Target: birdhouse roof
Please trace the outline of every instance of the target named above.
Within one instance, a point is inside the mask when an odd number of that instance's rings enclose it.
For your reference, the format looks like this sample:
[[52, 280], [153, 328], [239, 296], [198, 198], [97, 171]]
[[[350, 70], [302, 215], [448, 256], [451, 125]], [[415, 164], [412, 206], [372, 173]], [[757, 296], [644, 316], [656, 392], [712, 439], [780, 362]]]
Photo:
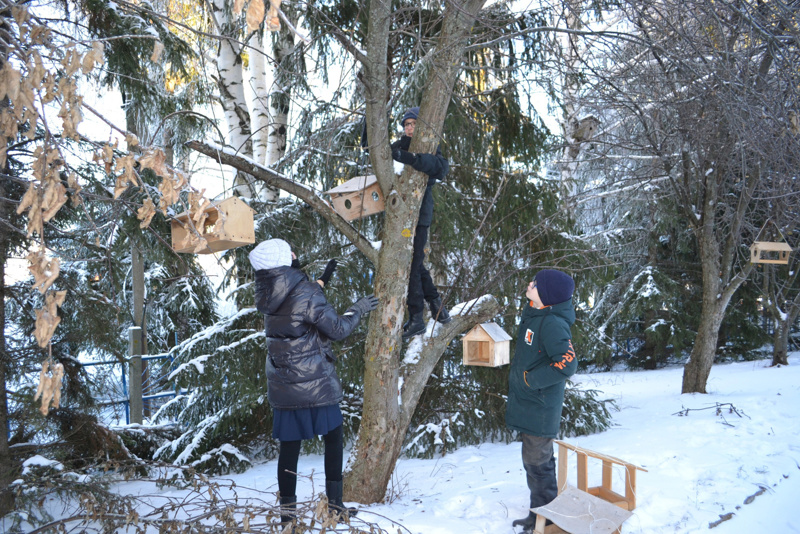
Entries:
[[491, 337], [493, 341], [498, 342], [503, 341], [507, 341], [513, 338], [496, 323], [483, 323], [478, 325]]
[[751, 245], [751, 249], [758, 249], [768, 251], [784, 251], [791, 252], [792, 248], [786, 243], [782, 242], [756, 241]]
[[324, 192], [328, 194], [340, 194], [356, 192], [364, 189], [376, 183], [377, 179], [375, 175], [366, 175], [353, 178], [336, 187]]

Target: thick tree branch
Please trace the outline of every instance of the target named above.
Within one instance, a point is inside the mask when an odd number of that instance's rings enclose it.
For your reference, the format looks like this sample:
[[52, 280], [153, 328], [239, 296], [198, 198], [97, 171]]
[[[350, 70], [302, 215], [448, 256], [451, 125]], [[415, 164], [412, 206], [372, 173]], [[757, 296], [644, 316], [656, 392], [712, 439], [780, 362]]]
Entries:
[[438, 323], [434, 325], [432, 335], [427, 334], [415, 337], [411, 342], [406, 350], [400, 373], [403, 380], [400, 393], [402, 404], [401, 409], [404, 425], [408, 425], [423, 389], [446, 347], [451, 343], [454, 338], [475, 326], [496, 316], [501, 310], [501, 306], [493, 295], [486, 295], [474, 301], [457, 305], [452, 310], [453, 319], [449, 324], [443, 325]]
[[271, 186], [287, 192], [304, 201], [351, 241], [375, 266], [378, 262], [378, 252], [369, 240], [336, 212], [328, 202], [323, 199], [311, 188], [291, 180], [279, 173], [261, 165], [248, 158], [238, 155], [231, 149], [194, 140], [187, 142], [186, 146], [220, 162], [252, 176], [256, 179], [264, 182]]

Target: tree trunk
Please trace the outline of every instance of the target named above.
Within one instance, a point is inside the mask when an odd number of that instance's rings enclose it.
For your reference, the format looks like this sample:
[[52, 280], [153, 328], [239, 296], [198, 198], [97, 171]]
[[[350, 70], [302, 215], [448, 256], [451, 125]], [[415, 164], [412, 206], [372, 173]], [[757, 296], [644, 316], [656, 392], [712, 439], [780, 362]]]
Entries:
[[[224, 36], [220, 40], [216, 60], [217, 75], [215, 81], [217, 85], [227, 127], [227, 142], [236, 152], [248, 157], [253, 157], [250, 120], [244, 89], [243, 63], [236, 25], [231, 19], [231, 11], [225, 0], [212, 0], [212, 15], [219, 35]], [[253, 185], [254, 179], [241, 171], [236, 174], [234, 184], [237, 195], [247, 198], [254, 198], [257, 193]]]
[[783, 365], [788, 365], [788, 341], [792, 323], [794, 321], [788, 320], [778, 321], [776, 325], [774, 336], [772, 362], [772, 366]]
[[[3, 230], [0, 234], [0, 518], [14, 509], [14, 492], [9, 490], [9, 485], [16, 477], [16, 467], [12, 460], [8, 439], [9, 429], [8, 406], [8, 396], [6, 380], [6, 371], [11, 364], [6, 350], [5, 325], [5, 267], [8, 259], [9, 247], [7, 239], [7, 232]], [[10, 220], [11, 203], [5, 200], [7, 196], [4, 184], [5, 178], [0, 178], [0, 219], [6, 221]], [[10, 175], [6, 164], [4, 175]]]
[[700, 324], [689, 361], [685, 366], [683, 376], [682, 393], [707, 393], [706, 387], [711, 368], [715, 357], [719, 331], [723, 316], [723, 310], [707, 310], [704, 304]]
[[[287, 131], [291, 97], [291, 85], [288, 80], [289, 74], [292, 70], [292, 57], [295, 52], [294, 34], [283, 24], [281, 29], [272, 36], [275, 65], [273, 71], [273, 82], [268, 97], [270, 121], [266, 149], [266, 162], [268, 167], [273, 167], [285, 156], [287, 145]], [[277, 189], [267, 187], [263, 192], [263, 200], [267, 202], [274, 202], [278, 200], [279, 193]]]
[[[398, 179], [388, 173], [388, 143], [383, 142], [378, 149], [370, 150], [374, 169], [387, 200], [385, 228], [376, 275], [375, 294], [381, 299], [378, 309], [371, 314], [366, 345], [364, 383], [364, 406], [358, 438], [345, 480], [345, 499], [367, 504], [383, 500], [398, 457], [408, 425], [428, 376], [447, 345], [436, 342], [426, 344], [417, 363], [410, 366], [415, 372], [401, 371], [401, 324], [404, 313], [411, 259], [413, 234], [419, 214], [419, 208], [426, 177], [407, 169]], [[473, 24], [475, 15], [483, 4], [483, 0], [471, 0], [448, 8], [433, 60], [433, 74], [427, 83], [420, 106], [420, 119], [410, 148], [412, 152], [433, 152], [440, 142], [443, 123], [455, 80], [460, 72], [465, 39]], [[389, 5], [378, 1], [370, 3], [366, 74], [368, 138], [374, 143], [386, 137], [379, 128], [380, 120], [374, 113], [385, 115], [385, 62], [388, 33]], [[463, 321], [455, 321], [446, 330], [455, 336], [455, 328], [467, 326]], [[401, 375], [417, 379], [400, 382]], [[409, 351], [420, 341], [412, 340]]]

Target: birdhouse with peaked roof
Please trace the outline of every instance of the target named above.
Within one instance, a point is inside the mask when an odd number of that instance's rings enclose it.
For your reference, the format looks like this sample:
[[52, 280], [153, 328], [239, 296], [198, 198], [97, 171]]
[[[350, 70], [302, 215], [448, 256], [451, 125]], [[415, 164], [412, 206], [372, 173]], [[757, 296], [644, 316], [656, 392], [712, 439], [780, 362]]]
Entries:
[[254, 218], [254, 210], [242, 200], [236, 197], [232, 197], [221, 201], [212, 203], [195, 213], [185, 212], [175, 217], [171, 222], [172, 245], [174, 250], [181, 253], [190, 253], [209, 254], [255, 243]]
[[334, 188], [324, 192], [329, 195], [334, 209], [344, 218], [349, 221], [355, 220], [363, 217], [384, 211], [384, 197], [375, 175], [366, 175], [353, 178]]
[[751, 263], [786, 264], [788, 264], [789, 256], [793, 249], [787, 244], [782, 242], [756, 241], [750, 246], [751, 256]]
[[483, 323], [476, 326], [465, 335], [462, 341], [463, 355], [463, 364], [479, 366], [496, 367], [510, 363], [510, 343], [511, 337], [497, 323]]

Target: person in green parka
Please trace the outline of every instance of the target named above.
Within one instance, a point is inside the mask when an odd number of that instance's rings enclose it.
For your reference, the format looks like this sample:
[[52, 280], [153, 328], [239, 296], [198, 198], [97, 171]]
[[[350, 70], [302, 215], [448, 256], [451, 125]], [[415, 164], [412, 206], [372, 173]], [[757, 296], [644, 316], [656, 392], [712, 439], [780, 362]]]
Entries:
[[[506, 424], [509, 429], [520, 432], [522, 439], [522, 458], [530, 494], [530, 508], [546, 505], [557, 497], [557, 487], [553, 441], [558, 437], [567, 379], [577, 371], [577, 361], [571, 339], [571, 327], [575, 320], [575, 313], [572, 301], [574, 282], [570, 276], [558, 270], [546, 269], [538, 272], [526, 291], [527, 300], [522, 315], [517, 337], [515, 353], [510, 367], [509, 392], [506, 414]], [[534, 531], [536, 514], [530, 511], [527, 517], [513, 521], [512, 526], [522, 526], [525, 533]]]

